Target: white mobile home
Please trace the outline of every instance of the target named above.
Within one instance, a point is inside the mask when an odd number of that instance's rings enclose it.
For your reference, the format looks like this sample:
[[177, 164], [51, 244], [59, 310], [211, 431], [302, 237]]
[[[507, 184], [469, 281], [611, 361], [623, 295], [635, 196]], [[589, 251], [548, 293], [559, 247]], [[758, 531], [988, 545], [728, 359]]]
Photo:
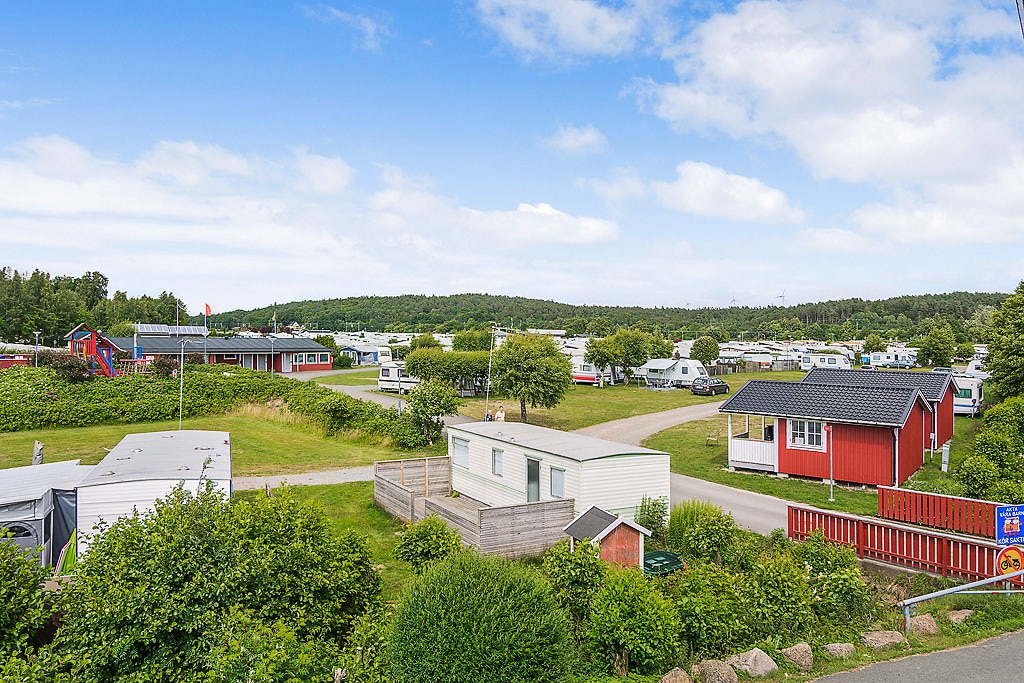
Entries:
[[154, 509], [155, 501], [166, 496], [179, 484], [195, 494], [206, 481], [212, 481], [216, 489], [230, 496], [232, 489], [230, 436], [228, 432], [187, 430], [126, 435], [76, 487], [77, 505], [78, 553], [85, 551], [96, 526], [101, 521], [111, 524], [121, 517], [131, 515], [134, 509], [142, 513]]
[[983, 389], [983, 379], [970, 375], [957, 373], [954, 377], [955, 389], [953, 404], [953, 415], [964, 415], [975, 416], [980, 412], [984, 398]]
[[649, 386], [688, 388], [696, 377], [706, 376], [707, 372], [704, 366], [700, 361], [688, 359], [659, 358], [650, 360], [639, 368]]
[[806, 353], [801, 355], [800, 360], [800, 366], [801, 370], [810, 370], [814, 368], [845, 369], [853, 369], [848, 356], [836, 354]]
[[420, 378], [408, 375], [405, 361], [391, 361], [381, 364], [378, 377], [378, 390], [383, 391], [392, 391], [402, 393], [407, 393], [419, 384]]
[[448, 426], [452, 489], [491, 506], [498, 506], [573, 498], [576, 515], [595, 505], [611, 513], [631, 519], [643, 496], [670, 501], [669, 454], [662, 452], [522, 423], [504, 422], [481, 422]]

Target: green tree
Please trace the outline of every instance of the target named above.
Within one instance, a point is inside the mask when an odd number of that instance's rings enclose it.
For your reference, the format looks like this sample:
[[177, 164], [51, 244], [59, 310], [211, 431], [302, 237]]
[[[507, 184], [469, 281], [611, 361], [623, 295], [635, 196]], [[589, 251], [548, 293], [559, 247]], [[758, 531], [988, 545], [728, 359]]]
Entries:
[[886, 351], [887, 346], [884, 340], [876, 333], [871, 333], [865, 338], [862, 349], [864, 354], [868, 354]]
[[51, 612], [50, 602], [43, 588], [43, 584], [48, 575], [47, 571], [42, 567], [36, 554], [27, 552], [11, 539], [5, 529], [0, 528], [0, 663], [8, 655], [20, 653], [25, 647], [30, 637], [49, 619]]
[[551, 338], [531, 335], [514, 335], [507, 338], [494, 355], [494, 370], [497, 380], [496, 385], [498, 390], [520, 402], [522, 422], [527, 422], [527, 406], [553, 408], [561, 402], [572, 383], [571, 361], [560, 352]]
[[703, 336], [696, 339], [691, 347], [690, 358], [696, 360], [709, 367], [719, 358], [719, 344], [712, 336]]
[[459, 400], [454, 389], [449, 384], [437, 379], [433, 379], [426, 381], [421, 381], [419, 385], [410, 391], [407, 404], [407, 411], [413, 418], [431, 445], [441, 437], [444, 424], [442, 420], [443, 416], [455, 414], [458, 410]]
[[947, 324], [940, 326], [932, 327], [929, 332], [918, 344], [919, 348], [917, 360], [921, 365], [942, 366], [949, 366], [956, 347], [955, 338], [951, 327]]
[[104, 335], [108, 337], [132, 337], [135, 332], [135, 326], [131, 321], [123, 320], [108, 326], [104, 331]]
[[437, 563], [412, 583], [398, 606], [388, 648], [395, 683], [463, 683], [469, 681], [486, 681], [490, 683], [552, 683], [565, 680], [567, 669], [567, 628], [565, 617], [545, 580], [532, 568], [498, 558], [463, 551]]
[[588, 626], [592, 600], [598, 590], [609, 568], [608, 564], [599, 557], [600, 549], [598, 545], [587, 542], [577, 542], [571, 550], [569, 539], [564, 539], [547, 551], [543, 559], [543, 569], [554, 590], [555, 595], [562, 607], [569, 616], [578, 639], [582, 637]]
[[434, 514], [430, 515], [405, 527], [394, 553], [395, 558], [409, 563], [417, 574], [422, 574], [434, 563], [464, 549], [459, 534], [448, 526], [446, 522]]
[[454, 351], [489, 351], [491, 347], [492, 333], [487, 330], [470, 330], [456, 333], [453, 338], [453, 345], [452, 347]]
[[622, 370], [627, 383], [632, 379], [633, 368], [642, 366], [651, 358], [652, 350], [652, 337], [647, 333], [633, 329], [620, 329], [611, 338], [614, 347], [619, 353], [616, 363]]
[[413, 338], [410, 342], [410, 350], [414, 351], [418, 349], [435, 348], [440, 349], [442, 346], [438, 340], [430, 333], [424, 333]]
[[604, 387], [604, 368], [608, 367], [614, 369], [616, 363], [621, 355], [621, 351], [617, 347], [613, 339], [609, 338], [602, 339], [592, 339], [587, 343], [586, 350], [584, 357], [584, 361], [594, 366], [599, 378], [599, 386]]
[[973, 344], [969, 342], [963, 342], [958, 345], [954, 353], [954, 357], [962, 361], [969, 361], [973, 359], [975, 354], [975, 349]]
[[987, 369], [992, 375], [989, 382], [996, 393], [1000, 396], [1006, 398], [1024, 395], [1024, 281], [1022, 281], [1011, 296], [1004, 301], [998, 311], [993, 314], [990, 335], [989, 353], [986, 362]]
[[[301, 641], [344, 640], [357, 617], [380, 600], [381, 580], [373, 566], [366, 540], [351, 532], [336, 537], [325, 514], [315, 505], [298, 503], [286, 489], [270, 497], [228, 500], [209, 486], [194, 495], [177, 487], [150, 512], [121, 519], [100, 533], [77, 565], [75, 578], [62, 592], [60, 605], [65, 613], [55, 646], [75, 667], [78, 682], [190, 680], [210, 670], [210, 644], [219, 641], [224, 624], [239, 610], [272, 629], [280, 622]], [[322, 676], [329, 674], [331, 662], [320, 661]]]

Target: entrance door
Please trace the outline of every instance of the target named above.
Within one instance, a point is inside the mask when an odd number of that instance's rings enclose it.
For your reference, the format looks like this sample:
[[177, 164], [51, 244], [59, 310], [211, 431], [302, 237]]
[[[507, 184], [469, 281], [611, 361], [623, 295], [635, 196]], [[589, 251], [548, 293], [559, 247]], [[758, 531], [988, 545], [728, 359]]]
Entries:
[[268, 371], [267, 362], [267, 356], [262, 354], [255, 356], [257, 363], [257, 370], [262, 371]]
[[527, 502], [535, 502], [540, 500], [540, 460], [527, 459]]

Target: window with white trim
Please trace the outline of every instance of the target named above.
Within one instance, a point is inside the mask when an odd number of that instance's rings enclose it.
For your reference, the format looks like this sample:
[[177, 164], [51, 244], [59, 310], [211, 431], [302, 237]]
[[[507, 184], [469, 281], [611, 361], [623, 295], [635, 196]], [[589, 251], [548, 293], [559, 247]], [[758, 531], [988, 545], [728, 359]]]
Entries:
[[305, 355], [301, 353], [296, 353], [298, 354], [294, 354], [293, 363], [296, 364], [304, 364]]
[[381, 372], [381, 377], [390, 377], [390, 369], [386, 368], [382, 368], [380, 372]]
[[469, 469], [469, 442], [466, 440], [452, 437], [452, 464], [458, 466]]
[[319, 356], [319, 363], [323, 364], [330, 363], [330, 355], [327, 353], [320, 353]]
[[550, 467], [550, 492], [553, 497], [558, 498], [563, 498], [565, 495], [565, 470], [553, 467]]
[[310, 364], [315, 364], [317, 361], [317, 355], [314, 353], [308, 353], [310, 354], [306, 354], [306, 362]]
[[811, 448], [821, 450], [824, 448], [824, 436], [823, 423], [814, 421], [796, 420], [790, 420], [790, 445], [798, 447]]
[[495, 448], [492, 451], [492, 474], [500, 477], [503, 476], [503, 450]]
[[833, 358], [829, 358], [827, 362], [829, 363], [827, 364], [833, 365], [837, 364], [837, 359]]

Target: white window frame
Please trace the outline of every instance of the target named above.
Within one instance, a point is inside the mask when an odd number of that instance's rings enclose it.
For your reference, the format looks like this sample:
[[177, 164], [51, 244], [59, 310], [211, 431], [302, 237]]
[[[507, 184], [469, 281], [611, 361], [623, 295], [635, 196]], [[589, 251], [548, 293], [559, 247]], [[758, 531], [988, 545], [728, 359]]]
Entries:
[[329, 353], [319, 353], [318, 358], [319, 364], [326, 364], [331, 362]]
[[[565, 471], [564, 469], [551, 466], [549, 480], [550, 478], [550, 495], [555, 498], [565, 498]], [[560, 486], [556, 490], [556, 479], [560, 482]], [[555, 477], [558, 472], [559, 476]]]
[[499, 477], [503, 477], [503, 449], [492, 448], [492, 474]]
[[307, 364], [316, 364], [317, 360], [316, 361], [317, 354], [313, 353], [307, 353], [306, 356], [306, 360]]
[[469, 440], [452, 437], [452, 465], [464, 468], [469, 470]]
[[223, 360], [237, 360], [237, 354], [223, 354], [222, 357]]
[[827, 360], [827, 364], [834, 365], [838, 364], [837, 363], [837, 359], [835, 358], [830, 358]]
[[295, 353], [293, 360], [293, 364], [305, 364], [305, 353]]
[[[790, 448], [795, 449], [825, 452], [827, 445], [825, 439], [824, 423], [819, 421], [788, 419], [787, 424], [787, 443]], [[817, 444], [813, 443], [818, 440]]]

